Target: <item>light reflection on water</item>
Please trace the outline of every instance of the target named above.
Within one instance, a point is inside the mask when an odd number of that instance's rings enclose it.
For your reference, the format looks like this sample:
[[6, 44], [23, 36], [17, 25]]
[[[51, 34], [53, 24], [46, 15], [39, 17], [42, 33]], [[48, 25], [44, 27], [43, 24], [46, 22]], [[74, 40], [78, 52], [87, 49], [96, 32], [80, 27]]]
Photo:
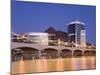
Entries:
[[81, 57], [73, 58], [75, 57], [71, 58], [66, 58], [52, 59], [45, 59], [31, 60], [23, 60], [15, 62], [12, 62], [12, 74], [21, 73], [30, 73], [39, 72], [43, 72], [58, 71], [62, 71], [77, 70], [91, 69], [95, 69], [96, 65], [96, 60], [95, 56], [89, 56], [87, 57]]

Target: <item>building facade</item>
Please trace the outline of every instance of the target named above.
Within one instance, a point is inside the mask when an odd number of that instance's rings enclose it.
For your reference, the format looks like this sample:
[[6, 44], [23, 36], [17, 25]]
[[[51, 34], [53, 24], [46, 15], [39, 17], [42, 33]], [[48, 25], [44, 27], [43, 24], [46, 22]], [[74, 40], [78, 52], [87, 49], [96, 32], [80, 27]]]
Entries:
[[69, 36], [68, 34], [69, 38], [69, 43], [74, 43], [76, 47], [77, 46], [82, 47], [86, 47], [86, 36], [85, 23], [84, 23], [80, 21], [74, 21], [68, 24], [68, 32]]
[[37, 32], [29, 32], [31, 33], [27, 33], [28, 37], [28, 38], [32, 43], [42, 45], [48, 45], [48, 34], [47, 33]]
[[31, 43], [41, 45], [48, 45], [48, 33], [38, 32], [29, 32], [27, 33], [22, 33], [15, 35], [16, 34], [12, 34], [12, 41], [14, 42], [27, 43]]
[[58, 31], [52, 27], [49, 27], [46, 31], [45, 29], [46, 34], [47, 32], [49, 36], [49, 45], [54, 45], [65, 46], [67, 41], [68, 41], [68, 33], [63, 31]]

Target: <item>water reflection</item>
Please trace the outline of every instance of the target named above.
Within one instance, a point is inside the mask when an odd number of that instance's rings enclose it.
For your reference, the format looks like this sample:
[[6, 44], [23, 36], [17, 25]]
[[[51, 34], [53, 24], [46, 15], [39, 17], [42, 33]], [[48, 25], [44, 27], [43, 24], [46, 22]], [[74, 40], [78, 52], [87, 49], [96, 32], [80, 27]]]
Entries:
[[83, 56], [81, 57], [76, 57], [70, 58], [72, 57], [66, 58], [61, 58], [57, 59], [59, 58], [55, 59], [44, 59], [30, 60], [21, 60], [16, 62], [12, 62], [12, 74], [21, 73], [30, 73], [39, 72], [43, 72], [58, 71], [62, 71], [77, 70], [91, 69], [95, 69], [96, 65], [96, 60], [95, 56]]
[[56, 71], [63, 71], [64, 69], [64, 63], [62, 58], [60, 58], [58, 59], [60, 60], [56, 59], [57, 63], [56, 61], [57, 64], [56, 65]]

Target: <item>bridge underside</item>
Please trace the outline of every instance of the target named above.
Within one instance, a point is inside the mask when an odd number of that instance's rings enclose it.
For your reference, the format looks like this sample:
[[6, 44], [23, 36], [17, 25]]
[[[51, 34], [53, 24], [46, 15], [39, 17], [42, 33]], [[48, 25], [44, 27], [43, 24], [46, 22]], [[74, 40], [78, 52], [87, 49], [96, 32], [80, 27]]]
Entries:
[[68, 49], [64, 49], [60, 50], [61, 51], [51, 48], [47, 48], [42, 50], [34, 49], [36, 48], [24, 47], [18, 47], [20, 48], [15, 48], [11, 50], [11, 53], [12, 61], [25, 60], [31, 60], [35, 59], [33, 60], [37, 59], [46, 58], [44, 59], [49, 59], [60, 58], [58, 57], [63, 58], [72, 57], [87, 56], [95, 56], [96, 55], [96, 51], [90, 50], [92, 51], [84, 50], [86, 51], [76, 50], [73, 51]]
[[39, 50], [38, 50], [34, 48], [31, 48], [24, 47], [20, 48], [17, 48], [12, 50], [12, 61], [21, 60], [21, 59], [26, 60], [39, 59]]
[[73, 54], [73, 56], [78, 57], [78, 56], [82, 56], [83, 55], [81, 50], [75, 50]]
[[72, 51], [67, 49], [62, 49], [64, 50], [60, 50], [62, 51], [60, 55], [61, 55], [62, 58], [71, 57], [72, 57]]
[[92, 51], [86, 51], [84, 52], [84, 56], [91, 56], [96, 55], [96, 51], [90, 50]]
[[58, 51], [56, 49], [48, 48], [46, 49], [44, 49], [41, 53], [43, 58], [47, 58], [48, 59], [53, 58], [51, 59], [56, 58], [58, 57]]

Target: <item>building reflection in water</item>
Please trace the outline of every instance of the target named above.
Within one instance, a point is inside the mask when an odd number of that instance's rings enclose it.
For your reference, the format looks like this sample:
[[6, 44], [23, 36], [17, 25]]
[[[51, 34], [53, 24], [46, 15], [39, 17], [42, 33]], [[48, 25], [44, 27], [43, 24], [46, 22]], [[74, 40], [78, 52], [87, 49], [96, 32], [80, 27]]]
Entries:
[[12, 63], [12, 72], [13, 74], [20, 73], [29, 73], [44, 72], [59, 71], [67, 71], [72, 70], [70, 71], [74, 70], [78, 70], [91, 69], [95, 69], [96, 66], [95, 61], [95, 56], [91, 56], [87, 57], [83, 57], [71, 58], [65, 58], [51, 59], [44, 59], [30, 60], [22, 60], [15, 62]]

